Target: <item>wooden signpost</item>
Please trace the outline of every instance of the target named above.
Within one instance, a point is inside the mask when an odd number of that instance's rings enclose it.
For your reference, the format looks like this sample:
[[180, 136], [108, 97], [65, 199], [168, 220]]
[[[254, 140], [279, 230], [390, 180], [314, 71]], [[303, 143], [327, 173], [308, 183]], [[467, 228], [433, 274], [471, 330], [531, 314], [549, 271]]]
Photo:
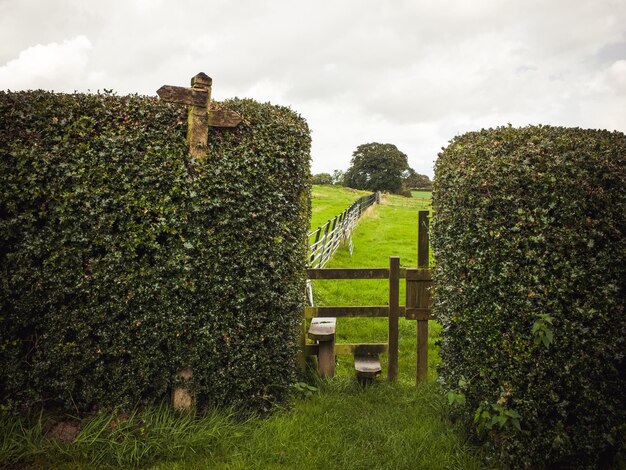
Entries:
[[206, 149], [208, 141], [208, 127], [235, 127], [243, 120], [242, 116], [231, 110], [211, 106], [211, 95], [212, 79], [202, 72], [191, 78], [191, 88], [165, 85], [157, 90], [157, 94], [163, 101], [181, 104], [189, 106], [189, 113], [187, 139], [191, 156], [198, 159], [203, 159], [206, 155]]
[[[191, 79], [191, 88], [165, 85], [157, 90], [157, 94], [163, 101], [181, 104], [189, 106], [187, 139], [191, 156], [199, 160], [205, 158], [207, 154], [208, 132], [209, 126], [216, 127], [235, 127], [243, 120], [242, 116], [231, 110], [211, 106], [211, 95], [212, 79], [204, 73], [199, 73]], [[178, 372], [177, 377], [181, 380], [182, 385], [174, 388], [172, 392], [172, 405], [175, 409], [188, 411], [194, 406], [195, 400], [185, 383], [191, 379], [193, 374], [191, 368], [187, 367]]]

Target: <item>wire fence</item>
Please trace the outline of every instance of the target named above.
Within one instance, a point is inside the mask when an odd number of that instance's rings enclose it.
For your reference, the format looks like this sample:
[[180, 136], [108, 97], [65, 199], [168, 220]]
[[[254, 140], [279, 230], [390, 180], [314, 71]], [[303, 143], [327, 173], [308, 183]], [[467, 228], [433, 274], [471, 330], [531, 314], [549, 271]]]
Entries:
[[[308, 257], [308, 268], [324, 268], [342, 243], [347, 243], [351, 255], [353, 249], [351, 233], [364, 211], [380, 199], [379, 193], [373, 193], [362, 197], [357, 200], [348, 208], [308, 234], [309, 240], [314, 240], [309, 244]], [[307, 288], [307, 296], [309, 305], [313, 305], [312, 288], [309, 281]]]

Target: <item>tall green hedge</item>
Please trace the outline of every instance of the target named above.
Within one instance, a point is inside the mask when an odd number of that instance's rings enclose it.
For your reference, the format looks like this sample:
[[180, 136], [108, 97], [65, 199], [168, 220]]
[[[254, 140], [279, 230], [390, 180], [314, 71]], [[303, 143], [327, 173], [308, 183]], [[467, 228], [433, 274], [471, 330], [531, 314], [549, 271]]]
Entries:
[[433, 208], [432, 242], [437, 265], [435, 276], [435, 311], [442, 328], [440, 375], [456, 414], [511, 468], [603, 467], [623, 441], [626, 428], [626, 314], [624, 310], [626, 270], [626, 135], [614, 132], [539, 126], [519, 129], [508, 127], [472, 132], [453, 139], [436, 162]]
[[310, 133], [304, 120], [287, 108], [236, 99], [222, 104], [242, 114], [246, 121], [234, 129], [210, 129], [208, 159], [192, 162], [185, 143], [187, 122], [186, 108], [139, 96], [118, 97], [110, 94], [59, 94], [40, 92], [0, 92], [0, 386], [3, 406], [14, 408], [43, 403], [82, 411], [98, 407], [129, 407], [163, 400], [176, 383], [176, 371], [191, 366], [199, 406], [232, 404], [261, 410], [284, 398], [294, 377], [298, 326], [303, 306], [306, 236], [309, 220], [309, 185]]

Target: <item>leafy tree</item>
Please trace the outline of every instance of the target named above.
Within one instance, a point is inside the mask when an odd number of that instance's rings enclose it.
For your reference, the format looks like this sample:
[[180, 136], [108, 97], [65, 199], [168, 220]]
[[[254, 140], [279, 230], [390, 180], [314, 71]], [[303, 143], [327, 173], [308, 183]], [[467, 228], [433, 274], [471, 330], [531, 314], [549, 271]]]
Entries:
[[319, 185], [329, 185], [333, 184], [333, 177], [328, 173], [320, 173], [312, 176], [312, 184]]
[[363, 189], [375, 191], [388, 191], [394, 193], [402, 192], [403, 180], [403, 174], [410, 169], [408, 163], [407, 156], [392, 144], [369, 143], [359, 145], [353, 154], [350, 167], [345, 174], [345, 185], [356, 189]]
[[404, 176], [404, 186], [408, 189], [432, 189], [432, 183], [428, 176], [426, 175], [419, 174], [410, 167]]
[[344, 185], [345, 179], [345, 172], [340, 170], [334, 170], [333, 174], [332, 175], [332, 184], [335, 185]]

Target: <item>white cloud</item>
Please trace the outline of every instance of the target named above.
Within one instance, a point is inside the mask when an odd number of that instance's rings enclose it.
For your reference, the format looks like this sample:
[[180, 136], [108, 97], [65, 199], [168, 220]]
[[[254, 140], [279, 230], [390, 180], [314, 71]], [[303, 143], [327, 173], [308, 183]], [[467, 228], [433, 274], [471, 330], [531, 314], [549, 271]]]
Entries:
[[87, 37], [82, 35], [66, 40], [61, 43], [39, 44], [28, 48], [20, 52], [17, 58], [9, 61], [4, 65], [0, 67], [0, 89], [22, 89], [49, 88], [58, 91], [73, 91], [77, 89], [83, 89], [93, 78], [97, 77], [97, 73], [89, 70], [89, 55], [93, 46]]
[[626, 95], [626, 60], [618, 60], [612, 64], [609, 68], [607, 72], [607, 80], [611, 87], [615, 90], [616, 94], [621, 95]]

